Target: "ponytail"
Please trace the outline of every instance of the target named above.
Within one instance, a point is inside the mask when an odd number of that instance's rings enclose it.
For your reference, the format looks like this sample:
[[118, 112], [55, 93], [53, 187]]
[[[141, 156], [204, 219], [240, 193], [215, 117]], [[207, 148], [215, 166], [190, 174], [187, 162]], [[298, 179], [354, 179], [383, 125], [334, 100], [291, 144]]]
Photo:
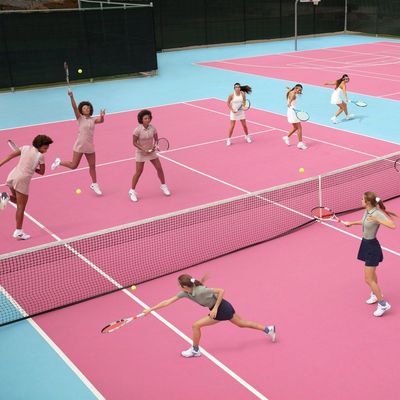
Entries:
[[349, 76], [346, 74], [344, 74], [340, 79], [336, 80], [335, 90], [336, 89], [340, 86], [340, 85], [345, 79], [349, 79]]
[[242, 86], [243, 85], [239, 85], [241, 84], [237, 82], [234, 84], [234, 88], [236, 86], [240, 86], [240, 90], [243, 92], [248, 93], [246, 94], [251, 94], [252, 92], [252, 88], [250, 86], [246, 85]]
[[299, 87], [299, 88], [303, 89], [303, 86], [300, 84], [296, 84], [293, 88], [287, 87], [286, 86], [287, 92], [286, 96], [288, 100], [288, 98], [290, 93], [294, 90]]
[[203, 286], [203, 283], [199, 281], [191, 276], [187, 274], [183, 274], [178, 277], [178, 280], [179, 284], [182, 288], [183, 286], [192, 287], [199, 286]]
[[365, 192], [364, 195], [364, 200], [369, 203], [374, 207], [379, 207], [379, 209], [383, 211], [388, 217], [398, 217], [398, 215], [397, 214], [386, 209], [386, 208], [382, 200], [383, 199], [378, 198], [374, 192]]

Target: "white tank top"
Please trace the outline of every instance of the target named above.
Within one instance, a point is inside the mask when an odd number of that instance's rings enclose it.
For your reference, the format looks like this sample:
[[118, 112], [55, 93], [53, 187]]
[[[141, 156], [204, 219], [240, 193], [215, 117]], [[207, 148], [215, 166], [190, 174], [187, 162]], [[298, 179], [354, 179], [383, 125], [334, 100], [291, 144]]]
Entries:
[[243, 102], [243, 96], [241, 91], [240, 95], [236, 95], [235, 91], [233, 94], [233, 97], [231, 101], [231, 105], [234, 110], [238, 110], [241, 105]]

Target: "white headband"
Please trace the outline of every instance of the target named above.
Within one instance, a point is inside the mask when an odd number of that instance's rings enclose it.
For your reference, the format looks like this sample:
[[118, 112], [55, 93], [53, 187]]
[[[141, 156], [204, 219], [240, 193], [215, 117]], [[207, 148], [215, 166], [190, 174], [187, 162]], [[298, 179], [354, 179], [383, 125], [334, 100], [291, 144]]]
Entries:
[[190, 281], [193, 283], [195, 283], [196, 279], [195, 278], [191, 278]]

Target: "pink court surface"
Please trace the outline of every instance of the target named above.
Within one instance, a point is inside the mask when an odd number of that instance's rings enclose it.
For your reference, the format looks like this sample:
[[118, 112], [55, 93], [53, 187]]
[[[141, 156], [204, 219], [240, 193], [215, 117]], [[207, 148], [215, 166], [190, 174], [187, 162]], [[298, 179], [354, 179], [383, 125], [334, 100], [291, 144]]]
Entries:
[[[203, 357], [185, 360], [179, 353], [189, 347], [192, 322], [205, 315], [205, 310], [188, 301], [181, 301], [155, 315], [140, 319], [112, 334], [100, 335], [100, 329], [110, 321], [139, 313], [147, 305], [152, 305], [177, 293], [176, 273], [139, 285], [136, 292], [122, 291], [34, 318], [36, 322], [106, 399], [188, 399], [253, 399], [376, 399], [395, 400], [400, 390], [397, 367], [400, 351], [398, 344], [400, 299], [397, 295], [400, 272], [397, 268], [400, 246], [392, 230], [381, 228], [380, 239], [385, 249], [385, 260], [380, 270], [380, 282], [393, 309], [380, 319], [371, 316], [375, 307], [364, 304], [369, 293], [363, 281], [362, 265], [355, 257], [359, 243], [360, 230], [332, 223], [316, 223], [290, 235], [246, 249], [189, 269], [189, 273], [199, 278], [207, 270], [210, 274], [209, 287], [224, 287], [226, 297], [242, 317], [277, 326], [278, 340], [274, 345], [261, 332], [239, 329], [226, 322], [204, 329], [202, 341]], [[98, 198], [89, 188], [89, 176], [85, 161], [75, 172], [60, 169], [33, 180], [27, 212], [32, 218], [25, 221], [25, 230], [32, 235], [31, 241], [17, 242], [11, 238], [15, 209], [10, 205], [2, 214], [2, 226], [0, 244], [1, 254], [54, 241], [56, 236], [63, 239], [167, 213], [314, 176], [400, 150], [399, 145], [311, 123], [304, 123], [304, 140], [310, 148], [305, 151], [297, 150], [295, 140], [289, 148], [281, 140], [288, 128], [286, 117], [253, 108], [246, 115], [253, 143], [246, 144], [238, 126], [232, 147], [225, 146], [228, 118], [226, 102], [213, 98], [152, 108], [153, 122], [161, 135], [170, 139], [171, 149], [160, 156], [172, 194], [167, 198], [161, 193], [154, 169], [148, 164], [138, 186], [139, 203], [131, 203], [127, 194], [134, 169], [133, 149], [131, 143], [137, 110], [107, 115], [105, 124], [96, 127], [96, 151], [99, 181], [104, 195]], [[2, 131], [2, 136], [24, 145], [38, 132], [49, 134], [55, 141], [46, 155], [47, 167], [56, 156], [70, 158], [76, 127], [74, 120]], [[185, 125], [170, 118], [174, 114], [185, 115]], [[400, 200], [387, 203], [389, 209], [400, 210]], [[0, 178], [2, 191], [8, 170], [2, 168]], [[343, 218], [360, 219], [361, 211]], [[83, 191], [79, 196], [74, 193], [77, 187]]]
[[286, 53], [275, 55], [223, 60], [200, 63], [200, 65], [252, 74], [321, 86], [327, 81], [332, 81], [332, 76], [341, 76], [344, 70], [351, 78], [351, 92], [396, 100], [400, 100], [400, 43], [388, 42], [378, 42], [371, 44], [363, 44], [297, 52]]

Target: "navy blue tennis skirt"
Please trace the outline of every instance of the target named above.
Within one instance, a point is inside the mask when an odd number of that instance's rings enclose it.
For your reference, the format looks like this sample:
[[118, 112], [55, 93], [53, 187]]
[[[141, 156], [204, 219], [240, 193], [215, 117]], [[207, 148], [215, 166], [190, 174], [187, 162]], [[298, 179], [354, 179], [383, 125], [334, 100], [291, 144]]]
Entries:
[[234, 314], [235, 314], [235, 311], [233, 307], [229, 302], [224, 299], [222, 299], [222, 301], [218, 309], [218, 311], [215, 320], [221, 321], [230, 320], [232, 319]]
[[383, 255], [381, 247], [379, 241], [376, 239], [365, 239], [363, 238], [358, 252], [357, 259], [365, 262], [365, 266], [372, 267], [378, 267], [379, 263], [383, 261]]

